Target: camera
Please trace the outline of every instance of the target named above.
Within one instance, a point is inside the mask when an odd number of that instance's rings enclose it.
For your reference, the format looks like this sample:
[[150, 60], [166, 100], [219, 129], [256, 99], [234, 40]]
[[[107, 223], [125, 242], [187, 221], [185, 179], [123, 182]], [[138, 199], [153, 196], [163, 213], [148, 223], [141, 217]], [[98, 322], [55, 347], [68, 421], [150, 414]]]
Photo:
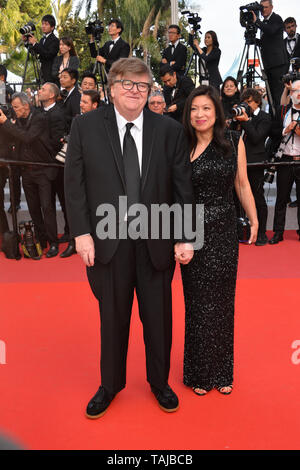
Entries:
[[[264, 175], [264, 182], [271, 184], [273, 183], [274, 178], [276, 170], [276, 167], [274, 166], [270, 166], [266, 171]], [[279, 160], [280, 159], [275, 157], [277, 156], [273, 156], [270, 161], [272, 163]]]
[[[191, 25], [194, 32], [200, 30], [200, 23], [202, 19], [203, 18], [199, 17], [198, 13], [192, 13], [189, 11], [182, 11], [181, 14], [184, 15], [188, 15], [188, 23]], [[200, 33], [202, 32], [200, 31], [199, 31]]]
[[42, 251], [41, 246], [38, 240], [34, 229], [34, 225], [32, 221], [23, 221], [19, 223], [19, 231], [21, 246], [25, 258], [30, 258], [35, 260], [39, 260], [42, 256]]
[[247, 26], [247, 24], [252, 23], [253, 23], [253, 17], [252, 12], [254, 12], [258, 16], [259, 12], [263, 12], [263, 7], [258, 2], [254, 2], [240, 7], [240, 17], [241, 25], [243, 26]]
[[251, 109], [250, 106], [246, 103], [244, 102], [232, 108], [231, 113], [231, 114], [233, 118], [235, 117], [242, 116], [243, 112], [245, 112], [249, 117], [251, 113]]
[[35, 24], [31, 21], [27, 23], [27, 24], [20, 28], [19, 32], [23, 35], [28, 36], [30, 36], [36, 29]]
[[14, 118], [14, 114], [11, 105], [5, 104], [0, 104], [0, 108], [1, 110], [9, 120], [13, 118]]
[[295, 80], [300, 80], [300, 73], [295, 71], [291, 72], [282, 76], [281, 80], [284, 84], [288, 84], [290, 82], [297, 81]]
[[93, 22], [91, 21], [89, 22], [85, 28], [86, 34], [88, 34], [92, 35], [95, 39], [95, 40], [100, 41], [101, 39], [101, 35], [102, 35], [104, 31], [103, 22], [97, 18], [97, 15], [96, 18]]

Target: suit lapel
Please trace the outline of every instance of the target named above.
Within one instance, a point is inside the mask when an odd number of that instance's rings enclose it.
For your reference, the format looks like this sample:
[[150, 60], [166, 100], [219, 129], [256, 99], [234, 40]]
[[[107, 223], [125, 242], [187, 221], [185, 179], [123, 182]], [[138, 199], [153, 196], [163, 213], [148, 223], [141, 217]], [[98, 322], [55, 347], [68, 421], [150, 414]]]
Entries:
[[142, 159], [142, 181], [141, 190], [143, 191], [144, 186], [145, 186], [149, 171], [150, 164], [152, 156], [155, 132], [155, 128], [154, 119], [152, 119], [151, 112], [147, 110], [144, 111], [143, 134]]
[[115, 114], [114, 110], [113, 105], [109, 105], [106, 110], [106, 113], [104, 117], [104, 124], [108, 137], [108, 139], [112, 149], [113, 156], [115, 160], [124, 188], [126, 188], [124, 171], [123, 158], [121, 149], [119, 133]]

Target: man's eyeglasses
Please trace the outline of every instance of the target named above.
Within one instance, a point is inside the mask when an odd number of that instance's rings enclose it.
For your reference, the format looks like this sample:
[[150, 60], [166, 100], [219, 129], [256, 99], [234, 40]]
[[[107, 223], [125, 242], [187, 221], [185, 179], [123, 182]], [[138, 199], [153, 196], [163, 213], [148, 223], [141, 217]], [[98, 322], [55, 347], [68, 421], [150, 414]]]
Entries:
[[123, 79], [119, 80], [115, 80], [114, 84], [115, 83], [121, 83], [123, 88], [124, 89], [129, 91], [133, 89], [134, 85], [136, 85], [138, 91], [143, 92], [148, 92], [150, 89], [150, 84], [145, 82], [135, 82], [131, 80], [127, 79]]
[[164, 105], [165, 103], [166, 102], [158, 101], [150, 101], [149, 104], [152, 105]]

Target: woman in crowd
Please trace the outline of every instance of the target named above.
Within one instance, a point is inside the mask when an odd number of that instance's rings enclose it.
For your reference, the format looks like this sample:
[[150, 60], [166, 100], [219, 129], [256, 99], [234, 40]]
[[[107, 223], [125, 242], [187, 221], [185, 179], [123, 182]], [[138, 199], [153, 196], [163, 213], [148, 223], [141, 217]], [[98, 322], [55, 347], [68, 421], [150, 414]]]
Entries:
[[248, 215], [251, 226], [250, 244], [256, 241], [258, 226], [255, 204], [247, 176], [245, 147], [237, 132], [225, 130], [225, 121], [220, 99], [216, 90], [210, 86], [200, 86], [192, 92], [186, 102], [183, 119], [183, 123], [189, 143], [195, 199], [197, 204], [204, 204], [204, 247], [196, 252], [191, 262], [181, 267], [186, 311], [185, 349], [184, 354], [184, 383], [198, 395], [204, 395], [215, 387], [222, 395], [231, 393], [233, 385], [233, 341], [234, 307], [238, 254], [238, 243], [236, 229], [236, 215], [232, 193], [235, 187], [242, 205]]
[[223, 109], [225, 115], [226, 123], [229, 129], [233, 130], [237, 130], [239, 126], [238, 122], [232, 120], [232, 108], [236, 105], [240, 103], [240, 93], [238, 89], [238, 84], [235, 78], [228, 76], [224, 81], [221, 88], [221, 97]]
[[64, 37], [60, 39], [59, 51], [60, 49], [60, 55], [55, 58], [52, 67], [52, 75], [55, 82], [60, 87], [59, 79], [62, 71], [67, 68], [78, 70], [79, 66], [79, 59], [76, 53], [74, 45], [72, 39], [68, 37]]
[[219, 48], [219, 44], [216, 33], [213, 31], [208, 31], [205, 35], [205, 47], [201, 48], [197, 39], [194, 39], [194, 45], [201, 59], [205, 61], [209, 75], [209, 81], [210, 85], [214, 86], [218, 91], [222, 82], [222, 79], [218, 68], [221, 55], [221, 51]]

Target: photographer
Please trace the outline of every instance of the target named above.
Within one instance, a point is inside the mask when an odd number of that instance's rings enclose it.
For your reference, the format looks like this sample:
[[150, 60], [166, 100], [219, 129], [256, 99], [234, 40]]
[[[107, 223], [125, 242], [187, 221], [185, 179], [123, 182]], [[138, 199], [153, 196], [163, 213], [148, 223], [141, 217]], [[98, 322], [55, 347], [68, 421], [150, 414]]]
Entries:
[[170, 43], [168, 47], [163, 51], [161, 65], [169, 64], [175, 72], [177, 72], [178, 76], [184, 75], [186, 65], [187, 55], [187, 49], [184, 45], [180, 43], [181, 31], [178, 25], [170, 25], [168, 29], [168, 34]]
[[66, 136], [70, 132], [72, 121], [75, 116], [80, 114], [80, 104], [81, 94], [78, 88], [78, 81], [79, 75], [78, 71], [68, 68], [63, 70], [60, 76], [60, 83], [62, 88], [66, 91], [66, 95], [63, 100], [62, 107], [64, 113], [65, 121], [65, 126]]
[[[265, 143], [271, 128], [271, 119], [268, 114], [261, 110], [262, 98], [261, 93], [257, 90], [250, 88], [242, 92], [241, 101], [249, 106], [248, 112], [244, 109], [241, 115], [234, 118], [240, 122], [246, 150], [247, 162], [249, 163], [262, 162], [268, 159], [265, 148]], [[253, 168], [249, 167], [247, 170], [249, 180], [255, 201], [259, 224], [259, 228], [257, 240], [255, 244], [258, 246], [262, 246], [268, 243], [268, 239], [266, 235], [266, 227], [268, 210], [264, 194], [264, 167]]]
[[193, 39], [193, 43], [200, 58], [205, 61], [209, 76], [209, 84], [215, 87], [220, 92], [220, 86], [222, 83], [222, 79], [218, 68], [221, 55], [221, 51], [219, 48], [219, 44], [217, 36], [214, 31], [209, 31], [205, 33], [205, 47], [201, 48], [197, 39]]
[[262, 58], [264, 67], [269, 83], [271, 93], [275, 106], [278, 106], [280, 102], [280, 98], [283, 90], [283, 85], [280, 79], [287, 70], [288, 68], [288, 61], [287, 54], [283, 38], [284, 27], [282, 18], [273, 12], [273, 5], [272, 0], [262, 0], [260, 3], [263, 9], [262, 15], [264, 19], [262, 22], [252, 11], [254, 24], [261, 30], [261, 37], [260, 42]]
[[[29, 99], [25, 93], [15, 93], [12, 98], [12, 105], [17, 119], [15, 124], [11, 123], [2, 111], [0, 111], [0, 125], [3, 130], [15, 140], [16, 145], [17, 158], [22, 161], [51, 163], [55, 160], [50, 140], [47, 119], [40, 111], [32, 107]], [[46, 248], [48, 240], [51, 245], [46, 255], [49, 258], [57, 255], [58, 251], [57, 240], [57, 228], [55, 207], [53, 203], [52, 190], [52, 184], [57, 174], [57, 169], [52, 167], [38, 167], [33, 165], [22, 167], [22, 182], [30, 215], [35, 226], [36, 232], [42, 248]]]
[[192, 80], [187, 76], [178, 77], [175, 71], [168, 65], [163, 65], [160, 70], [160, 75], [162, 80], [164, 84], [163, 92], [167, 108], [166, 111], [170, 117], [175, 118], [178, 122], [182, 122], [182, 116], [185, 103], [186, 99], [193, 90], [195, 86]]
[[42, 23], [41, 28], [44, 35], [42, 39], [38, 42], [32, 33], [28, 35], [22, 36], [24, 42], [25, 40], [29, 46], [31, 46], [33, 52], [38, 55], [41, 63], [41, 76], [42, 82], [53, 82], [52, 72], [52, 68], [53, 62], [58, 53], [59, 49], [59, 39], [55, 36], [53, 32], [56, 24], [55, 19], [52, 15], [45, 15], [42, 19]]
[[[0, 82], [2, 82], [5, 84], [6, 98], [6, 104], [12, 103], [11, 102], [11, 98], [14, 92], [14, 90], [6, 83], [7, 79], [7, 70], [5, 66], [1, 64], [0, 65]], [[1, 105], [1, 101], [0, 103]]]
[[97, 51], [93, 35], [89, 45], [91, 56], [101, 63], [105, 66], [106, 73], [108, 73], [112, 64], [120, 58], [128, 58], [130, 51], [130, 47], [128, 43], [124, 41], [121, 37], [123, 30], [123, 26], [120, 20], [116, 19], [112, 19], [108, 26], [108, 32], [112, 40], [106, 42], [101, 48]]
[[297, 26], [295, 18], [291, 17], [288, 17], [284, 22], [284, 27], [286, 34], [287, 32], [287, 36], [284, 40], [285, 45], [287, 52], [289, 62], [293, 57], [300, 57], [300, 35], [296, 32]]
[[[279, 150], [277, 154], [281, 161], [291, 162], [294, 161], [300, 161], [300, 129], [299, 125], [300, 121], [300, 79], [292, 82], [291, 95], [292, 106], [288, 108], [281, 108], [281, 113], [283, 120], [283, 126], [282, 139]], [[285, 226], [286, 210], [287, 204], [290, 199], [290, 193], [293, 185], [295, 182], [297, 200], [300, 201], [300, 165], [291, 166], [286, 166], [278, 167], [276, 180], [277, 188], [277, 194], [275, 208], [273, 227], [274, 234], [269, 243], [276, 244], [283, 240], [283, 235]], [[297, 213], [298, 225], [300, 229], [300, 205], [298, 203]], [[299, 239], [300, 235], [298, 229]]]
[[281, 103], [280, 101], [281, 106], [287, 106], [290, 104], [291, 100], [290, 96], [290, 92], [292, 88], [292, 81], [296, 79], [298, 73], [300, 76], [300, 58], [296, 58], [291, 62], [295, 62], [292, 64], [292, 72], [287, 74], [286, 75], [282, 77], [282, 79], [284, 83], [284, 89], [281, 98]]

